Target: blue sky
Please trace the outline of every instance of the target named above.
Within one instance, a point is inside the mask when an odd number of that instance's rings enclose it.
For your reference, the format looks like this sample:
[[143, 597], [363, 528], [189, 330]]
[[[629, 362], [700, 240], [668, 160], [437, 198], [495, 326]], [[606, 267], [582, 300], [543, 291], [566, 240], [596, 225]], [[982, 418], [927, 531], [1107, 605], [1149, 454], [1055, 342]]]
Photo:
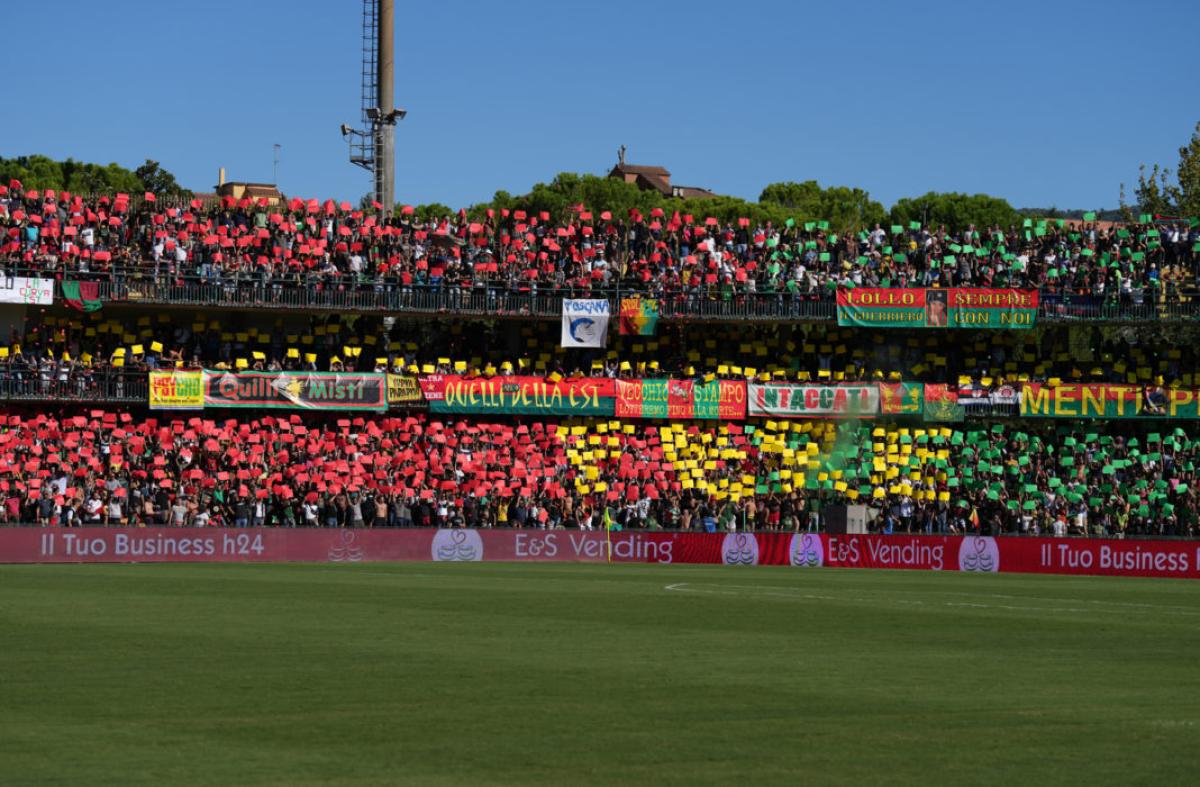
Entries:
[[[606, 172], [624, 143], [631, 163], [666, 165], [675, 181], [755, 200], [764, 184], [789, 179], [863, 187], [884, 204], [932, 190], [995, 193], [1019, 207], [1113, 207], [1120, 182], [1135, 182], [1139, 162], [1174, 165], [1200, 114], [1200, 49], [1194, 42], [1194, 5], [1184, 2], [972, 2], [968, 0], [832, 3], [775, 0], [585, 3], [543, 0], [409, 2], [397, 0], [397, 104], [410, 111], [397, 130], [397, 199], [406, 202], [440, 201], [456, 207], [490, 198], [497, 188], [519, 193], [561, 171]], [[192, 190], [210, 190], [222, 165], [233, 180], [270, 181], [273, 143], [282, 144], [279, 183], [288, 194], [355, 200], [370, 189], [369, 174], [349, 164], [338, 125], [358, 120], [361, 4], [358, 0], [207, 0], [200, 2], [58, 0], [5, 4], [5, 44], [0, 54], [7, 85], [0, 156], [34, 153], [135, 166], [147, 157], [158, 159]]]

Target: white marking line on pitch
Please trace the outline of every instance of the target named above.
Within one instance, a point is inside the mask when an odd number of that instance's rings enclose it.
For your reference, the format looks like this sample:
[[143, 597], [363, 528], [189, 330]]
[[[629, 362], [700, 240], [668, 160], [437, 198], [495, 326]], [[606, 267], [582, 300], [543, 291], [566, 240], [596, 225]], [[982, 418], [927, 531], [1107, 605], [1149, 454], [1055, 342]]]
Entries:
[[[891, 598], [887, 593], [871, 598], [853, 595], [828, 596], [802, 592], [790, 592], [766, 591], [759, 587], [746, 585], [726, 586], [740, 588], [750, 591], [734, 590], [719, 590], [697, 587], [685, 582], [663, 586], [665, 590], [692, 594], [787, 598], [795, 600], [821, 600], [876, 604], [880, 602], [911, 605], [926, 605], [924, 601]], [[1126, 610], [1091, 607], [1057, 607], [1027, 606], [973, 602], [956, 602], [946, 601], [940, 605], [953, 608], [971, 608], [1060, 613], [1081, 613], [1096, 612], [1112, 614], [1127, 614]], [[1175, 607], [1157, 607], [1153, 605], [1141, 605], [1157, 610], [1168, 616], [1196, 615], [1198, 613], [1172, 611]], [[937, 602], [930, 602], [929, 606], [938, 606]], [[1056, 601], [1063, 599], [1042, 599]], [[1023, 597], [1010, 597], [1019, 600]], [[1003, 598], [1008, 596], [995, 596]]]

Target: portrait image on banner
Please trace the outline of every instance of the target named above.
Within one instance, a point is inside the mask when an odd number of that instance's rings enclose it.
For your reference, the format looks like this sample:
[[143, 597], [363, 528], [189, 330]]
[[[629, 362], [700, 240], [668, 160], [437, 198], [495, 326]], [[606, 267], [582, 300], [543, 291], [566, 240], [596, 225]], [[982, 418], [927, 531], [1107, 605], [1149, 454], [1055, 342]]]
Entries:
[[1038, 290], [971, 288], [840, 288], [837, 293], [837, 322], [843, 326], [909, 328], [1030, 329], [1035, 327], [1039, 302]]
[[561, 346], [565, 348], [602, 348], [606, 346], [611, 308], [608, 299], [564, 299], [562, 309]]

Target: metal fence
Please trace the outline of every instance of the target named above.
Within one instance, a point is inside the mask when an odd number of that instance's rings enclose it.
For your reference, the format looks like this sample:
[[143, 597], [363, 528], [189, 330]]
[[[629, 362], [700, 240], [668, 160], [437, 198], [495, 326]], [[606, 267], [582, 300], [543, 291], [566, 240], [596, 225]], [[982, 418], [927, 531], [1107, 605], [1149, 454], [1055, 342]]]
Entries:
[[[825, 296], [787, 293], [725, 292], [710, 289], [668, 292], [650, 292], [619, 288], [586, 291], [527, 286], [518, 288], [496, 284], [456, 285], [405, 285], [395, 281], [365, 282], [348, 277], [325, 279], [204, 278], [191, 276], [155, 275], [142, 272], [90, 276], [99, 283], [99, 297], [106, 302], [152, 305], [302, 311], [373, 312], [492, 317], [559, 318], [563, 298], [607, 298], [615, 315], [622, 299], [641, 295], [658, 299], [661, 318], [674, 321], [737, 322], [741, 321], [834, 322], [837, 318], [835, 301]], [[1141, 293], [1116, 298], [1065, 294], [1047, 291], [1040, 293], [1039, 322], [1052, 324], [1080, 322], [1135, 323], [1187, 322], [1200, 320], [1200, 292], [1177, 292], [1158, 300]]]
[[[711, 321], [836, 322], [836, 303], [827, 294], [727, 291], [709, 287], [680, 291], [657, 292], [619, 287], [588, 291], [531, 285], [512, 286], [496, 283], [407, 285], [393, 279], [374, 281], [346, 275], [317, 277], [211, 276], [181, 275], [139, 267], [126, 267], [104, 272], [79, 272], [71, 276], [97, 282], [99, 299], [110, 303], [295, 311], [376, 312], [493, 317], [559, 318], [563, 298], [607, 298], [615, 315], [622, 299], [637, 296], [657, 298], [662, 319], [677, 321]], [[1108, 323], [1180, 323], [1200, 320], [1200, 291], [1169, 290], [1165, 296], [1155, 297], [1141, 289], [1116, 297], [1069, 294], [1053, 291], [1041, 291], [1038, 318], [1041, 323], [1103, 322]], [[0, 275], [61, 278], [65, 272], [10, 269]]]
[[62, 376], [53, 371], [43, 372], [35, 370], [24, 372], [5, 370], [0, 373], [0, 401], [19, 402], [129, 403], [144, 404], [148, 402], [148, 376], [146, 372], [133, 370], [126, 371], [76, 369]]

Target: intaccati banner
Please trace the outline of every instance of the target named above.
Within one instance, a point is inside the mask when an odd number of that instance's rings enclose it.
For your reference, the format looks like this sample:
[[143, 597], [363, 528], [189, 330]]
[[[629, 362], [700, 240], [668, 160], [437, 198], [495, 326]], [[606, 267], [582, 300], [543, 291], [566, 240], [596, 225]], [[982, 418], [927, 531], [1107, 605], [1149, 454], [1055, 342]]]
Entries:
[[616, 417], [632, 418], [745, 420], [746, 415], [747, 385], [744, 380], [714, 380], [710, 382], [670, 379], [644, 379], [622, 380], [615, 380], [616, 392]]
[[1200, 418], [1200, 393], [1195, 389], [1183, 389], [1121, 384], [1053, 384], [1027, 383], [1022, 386], [1020, 400], [1020, 415], [1025, 417], [1092, 418], [1114, 419], [1133, 418], [1169, 418], [1192, 419]]
[[419, 378], [422, 392], [433, 413], [473, 414], [494, 414], [588, 415], [611, 416], [615, 414], [615, 385], [611, 378], [569, 378], [559, 379], [525, 376], [487, 377], [472, 377], [452, 375], [432, 375]]
[[[1080, 538], [999, 537], [923, 535], [843, 535], [800, 533], [746, 533], [546, 531], [541, 530], [254, 528], [75, 528], [0, 528], [0, 563], [236, 562], [319, 562], [416, 561], [433, 562], [526, 561], [679, 563], [790, 566], [799, 570], [826, 568], [861, 568], [990, 573], [1034, 573], [1200, 579], [1200, 545], [1193, 541]], [[670, 585], [671, 592], [688, 593], [688, 582]], [[991, 604], [985, 596], [972, 606]]]
[[829, 385], [778, 383], [756, 384], [751, 382], [748, 386], [748, 415], [753, 416], [765, 416], [789, 418], [827, 417], [875, 417], [880, 411], [880, 390], [878, 384], [872, 383]]
[[204, 406], [226, 408], [309, 409], [335, 411], [360, 410], [382, 411], [387, 409], [387, 375], [380, 373], [296, 372], [243, 372], [237, 373], [206, 370], [204, 374]]
[[840, 288], [837, 293], [837, 313], [839, 326], [918, 328], [1030, 329], [1035, 326], [1039, 300], [1036, 290], [966, 288]]

